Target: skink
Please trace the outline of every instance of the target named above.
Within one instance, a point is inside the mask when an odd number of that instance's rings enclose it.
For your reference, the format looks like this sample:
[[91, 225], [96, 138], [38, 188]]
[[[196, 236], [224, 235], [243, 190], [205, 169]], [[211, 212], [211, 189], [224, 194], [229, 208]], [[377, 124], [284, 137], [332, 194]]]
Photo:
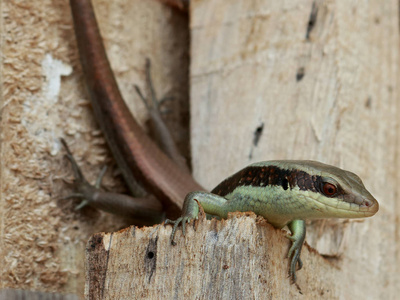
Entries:
[[92, 5], [89, 0], [71, 0], [70, 2], [74, 23], [75, 32], [82, 65], [95, 117], [103, 132], [113, 155], [133, 196], [143, 197], [143, 191], [135, 184], [136, 180], [147, 190], [163, 203], [164, 208], [170, 213], [176, 213], [181, 209], [185, 195], [193, 190], [204, 190], [187, 172], [178, 166], [162, 152], [144, 132], [130, 113], [121, 95], [106, 55], [95, 17]]
[[178, 225], [182, 224], [184, 234], [186, 223], [198, 217], [200, 203], [205, 212], [225, 218], [230, 211], [252, 211], [264, 217], [277, 228], [287, 225], [292, 234], [287, 237], [293, 242], [288, 254], [291, 259], [289, 273], [294, 282], [296, 278], [296, 266], [301, 267], [300, 253], [305, 237], [305, 220], [319, 218], [362, 218], [374, 215], [379, 209], [378, 203], [366, 189], [359, 178], [355, 174], [335, 167], [312, 161], [281, 161], [261, 162], [247, 167], [223, 181], [211, 193], [207, 193], [186, 171], [181, 169], [154, 144], [141, 129], [129, 111], [121, 96], [106, 56], [91, 4], [89, 0], [70, 0], [80, 56], [96, 119], [103, 131], [112, 152], [133, 194], [141, 196], [142, 190], [132, 183], [137, 179], [149, 191], [162, 201], [166, 209], [178, 210], [184, 203], [182, 217], [174, 221], [167, 220], [166, 223], [175, 223], [171, 235], [171, 243], [174, 243], [174, 237]]
[[296, 282], [296, 263], [301, 270], [302, 265], [300, 255], [306, 232], [305, 225], [305, 220], [310, 219], [339, 218], [363, 218], [372, 216], [379, 210], [379, 205], [375, 198], [367, 191], [359, 177], [353, 173], [339, 168], [314, 161], [288, 161], [271, 161], [255, 163], [234, 174], [222, 182], [209, 193], [205, 192], [192, 192], [187, 195], [184, 203], [182, 216], [175, 221], [166, 220], [166, 224], [170, 223], [174, 224], [170, 240], [174, 244], [174, 236], [178, 225], [182, 224], [183, 235], [185, 231], [185, 223], [198, 218], [199, 203], [206, 213], [226, 218], [229, 212], [239, 211], [243, 212], [251, 211], [266, 218], [268, 222], [277, 228], [282, 228], [287, 225], [293, 235], [286, 236], [293, 242], [287, 256], [291, 259], [289, 274], [293, 281]]

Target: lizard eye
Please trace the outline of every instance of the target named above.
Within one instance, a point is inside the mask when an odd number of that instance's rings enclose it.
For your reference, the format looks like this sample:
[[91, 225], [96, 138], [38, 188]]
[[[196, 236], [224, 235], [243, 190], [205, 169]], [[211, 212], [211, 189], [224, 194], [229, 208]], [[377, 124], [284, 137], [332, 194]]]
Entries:
[[334, 196], [337, 192], [337, 187], [333, 184], [326, 182], [323, 185], [323, 192], [325, 195], [326, 196], [330, 197]]

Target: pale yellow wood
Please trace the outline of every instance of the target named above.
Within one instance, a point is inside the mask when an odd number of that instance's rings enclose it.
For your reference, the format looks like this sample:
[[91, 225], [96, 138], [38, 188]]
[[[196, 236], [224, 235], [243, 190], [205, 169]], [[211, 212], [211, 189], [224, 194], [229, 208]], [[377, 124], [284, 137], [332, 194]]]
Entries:
[[[11, 0], [1, 1], [2, 29], [1, 50], [2, 54], [1, 145], [0, 248], [0, 288], [28, 289], [38, 291], [54, 291], [84, 296], [84, 251], [87, 239], [94, 233], [100, 231], [113, 231], [129, 225], [125, 220], [89, 208], [79, 212], [74, 211], [77, 201], [58, 200], [72, 191], [61, 179], [70, 178], [71, 169], [64, 157], [58, 138], [65, 137], [89, 180], [93, 182], [104, 164], [111, 166], [103, 184], [113, 191], [125, 191], [104, 140], [93, 118], [83, 79], [77, 50], [68, 0]], [[166, 105], [177, 107], [168, 115], [173, 123], [185, 123], [181, 118], [189, 108], [178, 104], [187, 102], [187, 87], [188, 35], [186, 15], [157, 1], [93, 0], [94, 4], [111, 63], [116, 73], [123, 95], [142, 124], [147, 119], [144, 107], [134, 90], [134, 83], [144, 88], [144, 75], [145, 57], [151, 58], [153, 65], [152, 72], [158, 96], [174, 96], [176, 100]], [[187, 138], [187, 131], [173, 130], [176, 137], [182, 145]]]
[[[305, 246], [302, 253], [304, 268], [298, 272], [298, 286], [292, 285], [287, 277], [288, 260], [284, 259], [290, 243], [283, 232], [251, 217], [232, 218], [227, 221], [200, 221], [193, 230], [191, 225], [185, 238], [177, 234], [177, 247], [168, 245], [169, 227], [132, 229], [108, 235], [96, 235], [88, 245], [89, 274], [86, 295], [111, 299], [120, 297], [152, 299], [157, 298], [200, 299], [396, 299], [399, 282], [399, 266], [398, 200], [398, 124], [399, 104], [398, 5], [396, 1], [375, 1], [351, 3], [347, 1], [220, 1], [192, 1], [191, 12], [191, 106], [193, 166], [196, 178], [210, 189], [231, 173], [254, 161], [274, 159], [315, 159], [353, 171], [362, 177], [366, 186], [380, 202], [381, 210], [375, 217], [362, 221], [320, 221], [308, 226], [308, 241], [318, 250]], [[254, 132], [264, 123], [258, 146], [254, 145]], [[311, 31], [309, 25], [312, 12], [316, 13]]]
[[[272, 159], [316, 159], [354, 171], [362, 177], [367, 187], [380, 201], [381, 209], [377, 216], [362, 222], [325, 222], [310, 229], [308, 240], [323, 254], [335, 256], [330, 261], [306, 246], [302, 252], [304, 269], [298, 272], [298, 283], [304, 295], [300, 295], [297, 287], [289, 284], [285, 255], [289, 245], [282, 232], [252, 217], [233, 218], [227, 221], [201, 221], [194, 232], [191, 226], [185, 240], [178, 232], [176, 248], [168, 244], [170, 227], [131, 229], [107, 235], [95, 235], [87, 249], [99, 250], [99, 258], [107, 259], [105, 265], [88, 264], [88, 269], [99, 268], [95, 276], [104, 276], [95, 290], [88, 275], [87, 295], [101, 292], [109, 298], [214, 298], [342, 298], [394, 299], [399, 285], [399, 266], [398, 195], [398, 80], [398, 6], [396, 1], [351, 2], [347, 1], [315, 1], [319, 13], [307, 40], [306, 33], [313, 1], [218, 1], [192, 1], [191, 14], [192, 59], [191, 86], [193, 163], [196, 178], [210, 188], [231, 173], [253, 161]], [[67, 191], [60, 179], [70, 173], [56, 139], [65, 135], [91, 180], [95, 178], [101, 166], [111, 160], [91, 115], [83, 85], [67, 1], [31, 1], [2, 2], [3, 22], [3, 71], [1, 170], [1, 229], [0, 233], [1, 287], [20, 288], [83, 294], [83, 258], [85, 241], [95, 230], [111, 231], [124, 225], [120, 220], [91, 210], [77, 214], [69, 202], [56, 200]], [[106, 45], [124, 95], [142, 123], [145, 119], [144, 110], [134, 93], [133, 83], [143, 85], [144, 56], [150, 56], [153, 60], [155, 83], [160, 95], [176, 92], [182, 84], [176, 72], [181, 69], [184, 50], [179, 46], [185, 36], [171, 34], [184, 25], [184, 16], [153, 1], [98, 1], [94, 2]], [[62, 78], [60, 90], [55, 95], [50, 88], [49, 66], [55, 66]], [[264, 128], [257, 147], [253, 145], [253, 133], [264, 122]], [[104, 182], [111, 189], [122, 190], [120, 184], [109, 175]], [[63, 63], [45, 59], [47, 54]], [[93, 252], [88, 251], [89, 260], [94, 258]]]
[[[171, 226], [138, 229], [134, 227], [112, 234], [97, 234], [88, 241], [87, 255], [90, 266], [87, 270], [87, 278], [86, 295], [88, 299], [300, 299], [304, 299], [303, 293], [309, 299], [318, 299], [322, 296], [326, 298], [339, 298], [341, 282], [333, 280], [340, 277], [342, 272], [324, 259], [317, 253], [304, 248], [303, 259], [308, 264], [304, 270], [299, 272], [298, 285], [291, 285], [287, 276], [287, 266], [286, 251], [289, 246], [289, 240], [285, 238], [283, 231], [275, 229], [261, 218], [257, 221], [254, 213], [247, 216], [238, 213], [233, 215], [227, 220], [218, 221], [216, 220], [208, 221], [202, 218], [193, 225], [188, 226], [187, 234], [184, 239], [179, 231], [176, 238], [177, 246], [169, 245], [169, 236], [171, 232]], [[319, 266], [312, 272], [315, 266]]]
[[[359, 222], [326, 221], [317, 223], [309, 229], [307, 241], [323, 254], [336, 257], [338, 271], [330, 280], [340, 283], [332, 293], [343, 299], [380, 298], [395, 298], [400, 283], [398, 214], [399, 172], [398, 152], [399, 84], [399, 32], [398, 1], [370, 1], [366, 2], [336, 1], [249, 1], [245, 0], [223, 1], [192, 1], [191, 32], [192, 43], [191, 80], [191, 105], [192, 143], [194, 175], [210, 189], [228, 175], [254, 161], [278, 159], [312, 159], [335, 165], [357, 173], [374, 196], [379, 200], [381, 209], [375, 217]], [[304, 285], [324, 287], [327, 274], [318, 272], [325, 264], [313, 264], [303, 255], [305, 269], [297, 274], [302, 279], [313, 273], [320, 274]], [[317, 8], [317, 17], [307, 39], [307, 30], [313, 5]], [[262, 135], [257, 146], [253, 145], [254, 131], [264, 123]], [[284, 290], [276, 288], [277, 295]], [[262, 297], [255, 293], [251, 297]]]

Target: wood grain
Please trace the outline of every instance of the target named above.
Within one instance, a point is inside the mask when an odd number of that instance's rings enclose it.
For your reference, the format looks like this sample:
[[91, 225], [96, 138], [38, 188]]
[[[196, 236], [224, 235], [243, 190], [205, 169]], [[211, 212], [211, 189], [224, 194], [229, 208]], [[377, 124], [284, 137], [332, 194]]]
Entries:
[[[347, 1], [205, 1], [192, 1], [191, 30], [192, 45], [191, 66], [191, 111], [193, 164], [195, 176], [209, 189], [224, 178], [252, 162], [279, 159], [313, 159], [352, 171], [361, 177], [366, 187], [380, 201], [380, 210], [375, 217], [361, 221], [328, 220], [315, 222], [308, 229], [306, 240], [322, 254], [340, 261], [340, 271], [333, 281], [342, 283], [337, 291], [338, 298], [393, 298], [400, 281], [400, 272], [393, 267], [399, 263], [398, 201], [399, 185], [398, 117], [399, 113], [399, 21], [397, 1], [375, 1], [351, 3]], [[262, 133], [256, 146], [253, 137], [262, 125]], [[325, 278], [316, 277], [316, 284]], [[307, 259], [303, 259], [307, 268]]]
[[[398, 1], [375, 1], [351, 3], [344, 1], [217, 1], [191, 1], [191, 105], [192, 143], [194, 174], [205, 186], [212, 188], [224, 178], [251, 162], [272, 159], [312, 159], [335, 165], [357, 173], [371, 192], [380, 202], [380, 211], [372, 218], [360, 221], [329, 220], [314, 222], [308, 228], [307, 241], [316, 248], [305, 247], [301, 257], [305, 266], [298, 274], [298, 287], [289, 284], [287, 277], [287, 262], [284, 257], [289, 245], [282, 232], [248, 217], [234, 218], [227, 221], [199, 221], [184, 239], [179, 239], [176, 248], [168, 245], [169, 228], [161, 227], [151, 239], [149, 228], [114, 234], [109, 253], [110, 258], [104, 290], [108, 290], [107, 298], [115, 297], [117, 291], [128, 296], [178, 298], [290, 299], [295, 298], [320, 299], [395, 299], [400, 281], [400, 272], [396, 269], [400, 262], [400, 243], [398, 227], [399, 162], [398, 158], [399, 70], [399, 31]], [[150, 282], [145, 260], [147, 244], [158, 245]]]
[[[59, 199], [71, 193], [71, 187], [63, 181], [70, 182], [72, 173], [58, 138], [65, 138], [89, 181], [94, 182], [103, 166], [108, 165], [109, 169], [103, 182], [104, 188], [117, 192], [126, 192], [116, 167], [93, 117], [83, 79], [77, 50], [68, 0], [28, 0], [16, 1], [2, 1], [0, 6], [2, 14], [1, 30], [3, 38], [1, 42], [2, 60], [1, 141], [0, 254], [0, 288], [24, 289], [45, 292], [71, 293], [83, 298], [85, 281], [84, 262], [85, 245], [91, 235], [100, 231], [114, 231], [132, 224], [120, 218], [88, 208], [78, 211], [73, 210], [79, 202]], [[169, 125], [173, 124], [173, 133], [184, 152], [188, 153], [188, 128], [182, 124], [188, 124], [188, 16], [157, 1], [94, 0], [93, 2], [109, 57], [125, 99], [143, 126], [147, 121], [147, 111], [134, 89], [134, 84], [140, 85], [145, 96], [145, 60], [148, 56], [153, 64], [152, 73], [157, 94], [160, 98], [173, 95], [174, 101], [167, 102], [165, 108], [171, 111], [167, 116]]]
[[[171, 226], [146, 228], [139, 229], [134, 227], [112, 234], [103, 234], [104, 243], [97, 243], [94, 252], [103, 254], [98, 263], [93, 254], [87, 251], [87, 258], [91, 264], [88, 274], [86, 299], [157, 299], [161, 298], [192, 299], [266, 299], [278, 297], [285, 299], [296, 299], [304, 297], [301, 293], [313, 298], [324, 296], [331, 298], [339, 297], [340, 283], [334, 280], [342, 272], [307, 246], [303, 249], [302, 259], [306, 264], [303, 270], [298, 271], [298, 285], [291, 285], [288, 276], [288, 261], [286, 254], [290, 244], [283, 231], [274, 228], [261, 218], [257, 219], [255, 215], [234, 213], [226, 220], [205, 220], [204, 216], [189, 227], [185, 238], [179, 231], [176, 237], [177, 246], [169, 245], [169, 236], [171, 232]], [[100, 274], [105, 274], [105, 281], [94, 283], [93, 279]], [[104, 265], [104, 257], [108, 257], [108, 264]], [[88, 249], [92, 248], [89, 240]], [[97, 296], [102, 292], [102, 297]]]

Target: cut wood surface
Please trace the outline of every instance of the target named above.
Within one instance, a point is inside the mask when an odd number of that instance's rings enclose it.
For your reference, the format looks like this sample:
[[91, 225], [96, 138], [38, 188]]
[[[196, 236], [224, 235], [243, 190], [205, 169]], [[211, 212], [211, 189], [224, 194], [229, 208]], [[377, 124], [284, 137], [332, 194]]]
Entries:
[[303, 297], [301, 293], [315, 299], [324, 296], [328, 298], [337, 298], [340, 294], [340, 283], [333, 279], [340, 277], [341, 269], [323, 258], [313, 250], [305, 247], [302, 258], [306, 265], [304, 270], [298, 272], [298, 285], [291, 285], [287, 271], [288, 260], [286, 256], [290, 243], [281, 230], [276, 230], [262, 218], [258, 218], [253, 214], [232, 213], [228, 220], [206, 220], [202, 217], [189, 228], [184, 239], [179, 231], [176, 237], [177, 246], [171, 246], [169, 240], [172, 226], [149, 227], [140, 229], [132, 227], [110, 234], [99, 233], [90, 239], [87, 246], [87, 280], [86, 293], [87, 299], [253, 299], [294, 299]]

